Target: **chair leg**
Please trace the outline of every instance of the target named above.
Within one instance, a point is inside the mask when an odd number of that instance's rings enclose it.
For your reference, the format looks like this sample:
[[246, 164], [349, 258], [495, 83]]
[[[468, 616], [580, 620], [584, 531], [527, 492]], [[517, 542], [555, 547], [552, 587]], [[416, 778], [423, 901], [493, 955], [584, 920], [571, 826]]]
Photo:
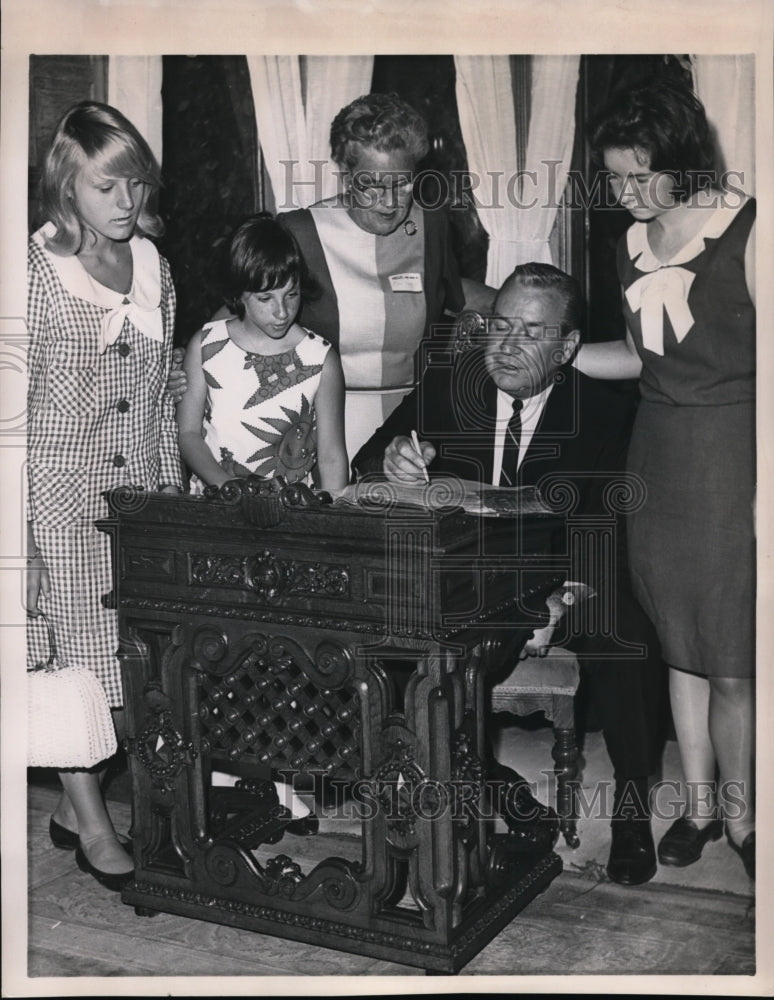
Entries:
[[575, 728], [554, 728], [554, 745], [551, 753], [555, 763], [555, 773], [557, 785], [557, 812], [560, 818], [560, 829], [569, 847], [576, 848], [580, 842], [577, 832], [578, 802], [577, 778], [578, 774], [578, 749]]

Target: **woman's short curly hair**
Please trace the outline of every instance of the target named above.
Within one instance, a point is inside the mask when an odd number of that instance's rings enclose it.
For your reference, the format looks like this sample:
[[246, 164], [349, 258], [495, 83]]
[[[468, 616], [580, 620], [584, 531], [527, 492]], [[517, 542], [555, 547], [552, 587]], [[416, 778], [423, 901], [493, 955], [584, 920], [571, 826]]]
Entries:
[[406, 150], [417, 163], [427, 154], [429, 147], [427, 124], [423, 116], [394, 93], [384, 94], [376, 93], [359, 97], [339, 112], [332, 122], [330, 137], [332, 160], [339, 165], [351, 169], [357, 162], [357, 146], [373, 148], [381, 152], [390, 152], [394, 150]]
[[686, 200], [699, 189], [718, 184], [715, 168], [714, 149], [705, 110], [701, 102], [688, 87], [665, 80], [657, 80], [623, 91], [614, 97], [592, 125], [590, 132], [592, 151], [600, 164], [607, 149], [631, 149], [640, 154], [647, 154], [650, 171], [671, 173], [675, 178], [674, 194], [680, 200]]
[[60, 120], [45, 159], [40, 188], [40, 201], [44, 218], [54, 224], [56, 231], [47, 241], [51, 250], [61, 255], [70, 255], [79, 252], [83, 242], [84, 230], [74, 202], [74, 181], [87, 165], [108, 177], [141, 179], [144, 184], [143, 202], [137, 225], [139, 235], [160, 236], [165, 229], [155, 207], [160, 181], [160, 168], [146, 141], [128, 119], [113, 107], [96, 102], [84, 101], [70, 108]]

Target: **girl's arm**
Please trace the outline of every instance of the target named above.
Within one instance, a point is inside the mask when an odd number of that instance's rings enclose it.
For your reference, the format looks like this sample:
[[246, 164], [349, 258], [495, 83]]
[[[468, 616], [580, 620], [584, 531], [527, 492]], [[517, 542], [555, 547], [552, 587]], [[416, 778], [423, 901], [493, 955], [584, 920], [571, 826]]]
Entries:
[[630, 333], [627, 328], [625, 340], [618, 340], [599, 343], [582, 344], [573, 361], [573, 366], [589, 377], [601, 379], [634, 379], [640, 376], [642, 364]]
[[49, 572], [35, 541], [33, 522], [27, 521], [27, 563], [26, 586], [26, 609], [29, 615], [36, 617], [38, 613], [38, 598], [41, 593], [45, 596], [50, 595], [51, 589]]
[[178, 442], [181, 455], [191, 470], [197, 474], [206, 484], [221, 485], [230, 478], [216, 461], [206, 444], [202, 435], [204, 414], [207, 396], [207, 389], [201, 362], [201, 345], [202, 331], [197, 331], [191, 339], [186, 350], [184, 361], [184, 368], [187, 379], [187, 390], [175, 409], [178, 428]]
[[349, 481], [349, 465], [346, 451], [344, 427], [344, 379], [339, 355], [331, 348], [326, 357], [315, 399], [315, 406], [317, 426], [317, 448], [320, 483], [323, 489], [337, 489], [345, 487]]

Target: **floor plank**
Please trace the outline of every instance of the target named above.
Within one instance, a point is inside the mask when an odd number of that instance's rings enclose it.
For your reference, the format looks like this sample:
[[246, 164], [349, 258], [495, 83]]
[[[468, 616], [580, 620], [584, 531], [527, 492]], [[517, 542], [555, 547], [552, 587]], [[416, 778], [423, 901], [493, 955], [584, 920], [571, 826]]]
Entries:
[[[48, 838], [48, 819], [57, 799], [56, 789], [29, 787], [29, 976], [229, 976], [418, 975], [416, 968], [286, 940], [223, 925], [164, 913], [152, 918], [139, 918], [130, 907], [77, 869], [72, 852], [54, 850]], [[755, 968], [755, 914], [753, 897], [661, 884], [624, 888], [608, 881], [600, 865], [587, 866], [579, 870], [566, 870], [467, 965], [462, 974], [474, 976], [510, 975], [667, 974], [753, 975]], [[270, 852], [288, 852], [309, 871], [321, 858], [336, 855], [357, 859], [360, 852], [359, 838], [327, 834], [311, 838], [287, 838]], [[129, 827], [129, 805], [111, 802], [111, 811], [120, 830]]]

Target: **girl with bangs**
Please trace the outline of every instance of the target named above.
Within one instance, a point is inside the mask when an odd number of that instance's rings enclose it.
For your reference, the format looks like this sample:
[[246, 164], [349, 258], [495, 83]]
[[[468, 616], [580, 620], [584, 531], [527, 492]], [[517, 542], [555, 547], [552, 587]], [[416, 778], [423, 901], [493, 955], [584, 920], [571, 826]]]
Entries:
[[[59, 667], [87, 667], [96, 673], [104, 688], [120, 738], [122, 695], [117, 649], [119, 644], [116, 611], [103, 607], [102, 597], [112, 589], [110, 543], [94, 522], [108, 513], [101, 494], [115, 488], [180, 491], [182, 483], [173, 406], [164, 391], [171, 363], [175, 297], [168, 266], [148, 237], [161, 235], [163, 225], [154, 208], [160, 170], [145, 140], [122, 114], [107, 105], [84, 101], [68, 110], [59, 123], [46, 158], [41, 189], [41, 204], [46, 222], [30, 239], [28, 261], [29, 389], [28, 398], [28, 658], [32, 664], [48, 658], [48, 634], [39, 612], [44, 611], [53, 631]], [[101, 769], [60, 771], [63, 793], [50, 821], [50, 836], [56, 848], [75, 849], [76, 864], [108, 888], [117, 891], [133, 876], [132, 862], [115, 831], [100, 793]]]

